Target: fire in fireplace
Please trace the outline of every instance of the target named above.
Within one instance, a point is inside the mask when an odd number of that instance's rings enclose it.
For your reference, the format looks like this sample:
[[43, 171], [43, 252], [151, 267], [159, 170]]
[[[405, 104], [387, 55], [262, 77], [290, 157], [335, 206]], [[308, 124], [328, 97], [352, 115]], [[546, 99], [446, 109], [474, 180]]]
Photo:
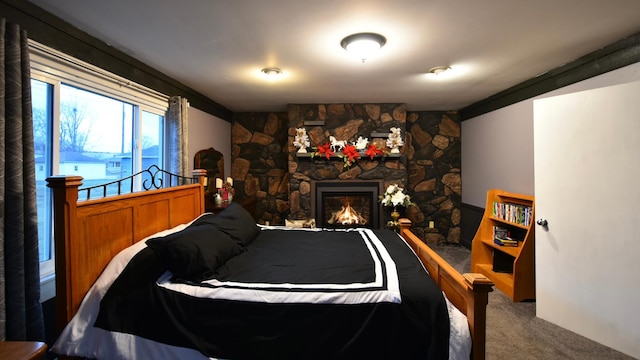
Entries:
[[351, 200], [346, 200], [346, 206], [342, 206], [340, 210], [332, 213], [330, 218], [327, 222], [332, 225], [341, 225], [346, 226], [355, 225], [359, 225], [363, 226], [367, 224], [368, 220], [365, 216], [363, 216], [350, 205]]
[[315, 183], [315, 191], [311, 201], [315, 201], [315, 216], [316, 222], [320, 227], [337, 228], [360, 227], [377, 228], [381, 227], [380, 205], [378, 203], [378, 197], [381, 193], [382, 183], [378, 181], [319, 181]]

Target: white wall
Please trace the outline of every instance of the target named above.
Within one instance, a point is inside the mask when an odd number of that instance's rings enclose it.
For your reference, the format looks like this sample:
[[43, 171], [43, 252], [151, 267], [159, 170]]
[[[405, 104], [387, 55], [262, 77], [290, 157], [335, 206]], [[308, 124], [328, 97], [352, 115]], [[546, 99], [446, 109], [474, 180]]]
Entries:
[[188, 148], [190, 159], [190, 164], [189, 169], [193, 171], [193, 158], [198, 151], [212, 147], [222, 153], [224, 157], [225, 177], [230, 176], [231, 172], [231, 123], [190, 106], [188, 116]]
[[521, 102], [499, 110], [462, 122], [461, 144], [462, 158], [462, 202], [485, 208], [487, 190], [495, 188], [507, 190], [511, 192], [526, 194], [533, 194], [533, 102]]
[[498, 188], [513, 192], [535, 195], [534, 186], [533, 143], [533, 99], [570, 93], [640, 80], [640, 62], [559, 89], [462, 122], [461, 144], [462, 158], [462, 202], [484, 208], [487, 189]]

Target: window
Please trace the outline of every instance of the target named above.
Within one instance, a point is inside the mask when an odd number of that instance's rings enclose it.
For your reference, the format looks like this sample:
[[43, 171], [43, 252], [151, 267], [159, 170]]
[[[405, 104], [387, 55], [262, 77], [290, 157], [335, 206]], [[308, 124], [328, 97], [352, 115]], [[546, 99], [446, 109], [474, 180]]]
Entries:
[[[52, 219], [52, 197], [46, 185], [46, 178], [52, 175], [79, 175], [83, 177], [83, 187], [99, 184], [124, 177], [148, 168], [152, 164], [164, 169], [165, 151], [165, 119], [168, 97], [147, 89], [39, 44], [31, 41], [31, 76], [38, 211], [38, 227], [41, 279], [50, 278], [54, 275], [54, 259]], [[44, 294], [43, 285], [43, 301], [55, 294]], [[134, 185], [134, 190], [139, 190], [139, 186]]]

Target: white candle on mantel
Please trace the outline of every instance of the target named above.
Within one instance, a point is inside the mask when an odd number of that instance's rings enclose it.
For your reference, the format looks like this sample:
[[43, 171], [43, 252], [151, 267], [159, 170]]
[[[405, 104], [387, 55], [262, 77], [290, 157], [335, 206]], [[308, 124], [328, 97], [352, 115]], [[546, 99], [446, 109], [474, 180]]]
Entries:
[[216, 178], [216, 188], [222, 188], [223, 184], [223, 180], [220, 178]]
[[231, 186], [233, 186], [233, 179], [231, 177], [227, 177], [227, 183]]

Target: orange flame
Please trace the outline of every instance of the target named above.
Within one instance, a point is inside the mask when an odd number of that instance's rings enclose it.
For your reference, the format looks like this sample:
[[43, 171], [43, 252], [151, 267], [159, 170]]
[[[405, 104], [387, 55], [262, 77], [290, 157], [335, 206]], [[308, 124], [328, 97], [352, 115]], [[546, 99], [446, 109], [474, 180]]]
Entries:
[[362, 225], [366, 223], [366, 219], [362, 216], [349, 205], [351, 204], [347, 204], [345, 208], [343, 205], [342, 209], [334, 214], [335, 223], [343, 225], [351, 225], [358, 224]]

